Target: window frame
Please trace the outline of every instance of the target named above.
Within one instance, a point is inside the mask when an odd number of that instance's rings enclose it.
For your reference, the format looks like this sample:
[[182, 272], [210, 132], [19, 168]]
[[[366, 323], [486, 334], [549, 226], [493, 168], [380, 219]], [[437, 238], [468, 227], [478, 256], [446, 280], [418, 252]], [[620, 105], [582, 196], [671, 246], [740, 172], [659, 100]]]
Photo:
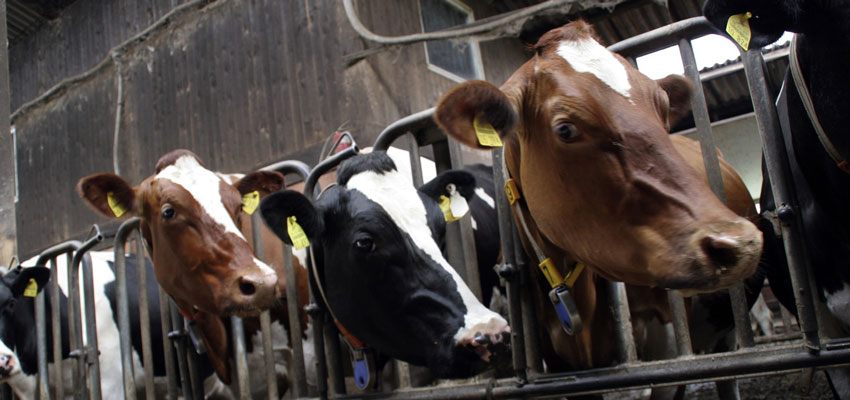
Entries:
[[[479, 44], [477, 40], [471, 38], [466, 40], [469, 46], [472, 59], [472, 65], [475, 76], [469, 79], [477, 79], [484, 80], [485, 76], [484, 71]], [[454, 73], [436, 65], [431, 62], [427, 45], [429, 41], [424, 41], [423, 44], [427, 68], [431, 71], [446, 78], [459, 83], [465, 82], [469, 80]], [[437, 0], [443, 2], [456, 9], [462, 13], [466, 14], [466, 22], [467, 24], [475, 21], [474, 11], [464, 3], [458, 0]], [[425, 33], [424, 21], [421, 0], [416, 2], [419, 9], [420, 32]]]

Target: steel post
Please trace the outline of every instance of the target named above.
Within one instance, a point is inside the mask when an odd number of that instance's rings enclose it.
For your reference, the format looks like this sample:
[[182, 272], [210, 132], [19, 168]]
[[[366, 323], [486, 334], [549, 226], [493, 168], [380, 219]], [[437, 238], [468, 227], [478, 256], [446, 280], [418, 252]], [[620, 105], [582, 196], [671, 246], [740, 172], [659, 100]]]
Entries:
[[120, 346], [123, 374], [124, 397], [128, 400], [134, 400], [136, 391], [134, 377], [134, 369], [132, 359], [131, 334], [129, 315], [128, 293], [126, 273], [125, 244], [129, 236], [139, 228], [140, 218], [134, 216], [121, 224], [116, 235], [114, 245], [114, 255], [116, 279], [116, 293], [118, 308], [118, 321], [120, 337]]
[[234, 316], [230, 318], [231, 328], [231, 332], [234, 357], [236, 368], [236, 375], [239, 392], [239, 398], [242, 400], [251, 400], [250, 379], [247, 365], [245, 343], [244, 325], [241, 318]]
[[[69, 342], [72, 346], [71, 355], [77, 357], [77, 367], [74, 374], [74, 396], [78, 399], [84, 399], [86, 388], [90, 389], [90, 398], [101, 399], [97, 334], [93, 293], [93, 280], [91, 258], [87, 253], [90, 249], [103, 240], [103, 236], [98, 226], [94, 224], [95, 235], [84, 243], [74, 254], [68, 269], [69, 327]], [[82, 262], [84, 264], [83, 278], [84, 284], [86, 319], [86, 345], [83, 344], [82, 307], [80, 303], [79, 270]], [[89, 384], [86, 383], [88, 374], [92, 376]], [[90, 374], [88, 370], [90, 364], [92, 369]]]
[[175, 364], [174, 355], [174, 347], [170, 345], [171, 341], [169, 334], [172, 329], [172, 325], [170, 309], [170, 299], [161, 286], [158, 290], [160, 306], [160, 315], [163, 344], [163, 349], [167, 380], [168, 400], [177, 400], [178, 396], [177, 368]]
[[147, 400], [155, 400], [154, 376], [152, 346], [151, 341], [149, 303], [147, 288], [147, 275], [145, 250], [142, 241], [142, 234], [140, 229], [136, 229], [136, 244], [137, 274], [138, 283], [137, 287], [139, 298], [139, 307], [138, 311], [139, 323], [141, 327], [142, 353], [143, 366], [145, 373], [144, 377], [145, 385], [145, 395]]

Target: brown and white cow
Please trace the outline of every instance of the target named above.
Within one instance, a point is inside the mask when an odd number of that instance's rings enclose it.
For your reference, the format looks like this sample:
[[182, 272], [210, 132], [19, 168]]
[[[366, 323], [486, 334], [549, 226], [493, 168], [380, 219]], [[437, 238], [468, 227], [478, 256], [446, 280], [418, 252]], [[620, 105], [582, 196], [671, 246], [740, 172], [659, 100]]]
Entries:
[[230, 342], [221, 317], [232, 315], [255, 316], [261, 311], [277, 305], [284, 286], [273, 268], [256, 258], [251, 246], [240, 229], [247, 216], [243, 210], [243, 195], [256, 191], [260, 197], [283, 188], [285, 180], [281, 174], [271, 171], [253, 171], [232, 184], [223, 176], [208, 169], [196, 155], [186, 150], [176, 150], [163, 155], [156, 165], [156, 173], [134, 187], [113, 173], [99, 173], [81, 179], [76, 188], [85, 201], [97, 211], [110, 218], [141, 217], [141, 231], [152, 257], [156, 279], [186, 316], [197, 321], [210, 358], [220, 379], [230, 382]]
[[[609, 331], [612, 327], [598, 277], [644, 286], [683, 289], [694, 292], [711, 291], [727, 287], [754, 273], [760, 254], [763, 238], [756, 227], [724, 206], [682, 156], [668, 135], [669, 125], [687, 111], [692, 87], [686, 79], [674, 75], [654, 82], [598, 43], [590, 25], [580, 20], [544, 34], [534, 48], [536, 54], [499, 88], [487, 82], [471, 81], [458, 86], [442, 97], [434, 117], [447, 134], [473, 148], [487, 149], [477, 141], [474, 119], [491, 124], [499, 133], [504, 144], [506, 167], [522, 195], [520, 207], [534, 239], [563, 273], [578, 261], [587, 265], [593, 273], [581, 274], [573, 289], [586, 330], [573, 340], [564, 334], [551, 306], [544, 308], [548, 344], [570, 367], [599, 366], [611, 357], [609, 345], [592, 340], [590, 332]], [[549, 303], [542, 286], [534, 285], [539, 305]], [[533, 274], [545, 285], [542, 275], [535, 267]]]

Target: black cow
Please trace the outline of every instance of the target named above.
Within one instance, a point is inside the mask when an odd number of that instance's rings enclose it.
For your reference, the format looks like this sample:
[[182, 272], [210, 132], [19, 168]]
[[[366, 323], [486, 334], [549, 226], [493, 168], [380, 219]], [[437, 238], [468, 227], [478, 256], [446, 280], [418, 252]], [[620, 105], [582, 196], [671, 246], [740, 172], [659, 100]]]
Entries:
[[[2, 276], [0, 288], [0, 380], [9, 384], [18, 397], [26, 399], [35, 398], [37, 367], [37, 346], [35, 332], [34, 298], [24, 291], [31, 279], [35, 280], [35, 288], [41, 292], [49, 279], [49, 269], [42, 267], [35, 267], [33, 258]], [[100, 352], [101, 390], [105, 398], [123, 398], [123, 383], [119, 341], [116, 287], [113, 252], [90, 252], [94, 274], [94, 297], [96, 314], [98, 345]], [[68, 311], [67, 282], [64, 278], [67, 274], [66, 257], [57, 257], [57, 271], [60, 277], [60, 314], [65, 395], [55, 397], [63, 398], [72, 394], [70, 375], [74, 362], [69, 356]], [[154, 279], [148, 279], [147, 289], [154, 376], [163, 377], [165, 373], [158, 287]], [[144, 391], [144, 370], [141, 363], [141, 326], [138, 318], [130, 318], [136, 388], [140, 391]], [[229, 389], [216, 379], [208, 362], [200, 362], [201, 376], [207, 377], [206, 388], [208, 396], [226, 398], [233, 397]], [[134, 256], [128, 254], [126, 265], [129, 288], [138, 287], [136, 282], [138, 263]], [[52, 323], [48, 316], [46, 320], [48, 362], [53, 362]], [[139, 300], [138, 291], [128, 290], [128, 303], [132, 315], [138, 315]], [[45, 293], [46, 314], [51, 314], [50, 291]], [[152, 265], [148, 260], [146, 264], [148, 276], [153, 277]]]
[[[784, 94], [777, 105], [791, 167], [808, 259], [819, 291], [818, 295], [838, 321], [832, 334], [844, 336], [850, 333], [850, 269], [847, 265], [850, 255], [850, 209], [846, 206], [850, 198], [850, 174], [838, 166], [819, 139], [804, 107], [789, 70], [783, 83]], [[757, 48], [775, 41], [787, 30], [797, 34], [799, 64], [810, 92], [814, 109], [839, 158], [847, 159], [850, 154], [850, 136], [846, 132], [850, 119], [850, 79], [845, 71], [850, 62], [850, 5], [845, 1], [834, 2], [807, 0], [769, 1], [707, 0], [703, 9], [705, 16], [720, 29], [724, 29], [730, 16], [750, 12], [749, 26], [752, 32], [751, 47]], [[765, 233], [765, 271], [772, 289], [784, 306], [795, 314], [796, 309], [782, 243], [771, 225], [765, 222], [761, 228]], [[762, 212], [775, 213], [776, 207], [770, 183], [765, 179], [760, 200]], [[840, 387], [836, 373], [831, 373], [836, 391], [846, 397], [850, 392], [850, 385]]]
[[413, 187], [409, 178], [398, 172], [392, 159], [382, 151], [357, 156], [344, 162], [337, 171], [337, 185], [329, 187], [314, 204], [301, 194], [293, 191], [276, 192], [263, 200], [260, 206], [265, 223], [283, 240], [291, 244], [287, 220], [293, 216], [311, 241], [319, 275], [331, 310], [343, 327], [361, 341], [389, 356], [418, 365], [427, 365], [438, 378], [466, 377], [478, 372], [491, 360], [491, 356], [508, 342], [510, 329], [504, 318], [482, 306], [443, 256], [441, 246], [444, 240], [446, 221], [434, 195], [438, 193], [450, 197], [449, 183], [454, 184], [454, 190], [466, 199], [474, 197], [474, 177], [458, 172], [451, 178], [429, 186], [430, 195]]

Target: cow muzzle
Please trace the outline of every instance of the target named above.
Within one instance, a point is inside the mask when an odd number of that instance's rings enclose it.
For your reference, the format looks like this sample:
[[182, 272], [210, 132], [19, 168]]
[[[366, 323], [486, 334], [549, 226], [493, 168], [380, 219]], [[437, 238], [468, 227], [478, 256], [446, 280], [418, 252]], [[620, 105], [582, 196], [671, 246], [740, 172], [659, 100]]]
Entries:
[[234, 303], [235, 313], [244, 314], [256, 314], [275, 305], [280, 294], [280, 290], [278, 286], [278, 279], [275, 273], [265, 273], [261, 272], [242, 275], [236, 281], [234, 289]]
[[487, 363], [491, 363], [493, 358], [510, 352], [511, 332], [510, 327], [504, 319], [494, 317], [491, 321], [485, 324], [478, 324], [467, 330], [457, 339], [457, 344], [476, 354], [482, 360]]
[[0, 355], [0, 378], [6, 378], [14, 374], [18, 370], [16, 361], [14, 356], [9, 354]]

